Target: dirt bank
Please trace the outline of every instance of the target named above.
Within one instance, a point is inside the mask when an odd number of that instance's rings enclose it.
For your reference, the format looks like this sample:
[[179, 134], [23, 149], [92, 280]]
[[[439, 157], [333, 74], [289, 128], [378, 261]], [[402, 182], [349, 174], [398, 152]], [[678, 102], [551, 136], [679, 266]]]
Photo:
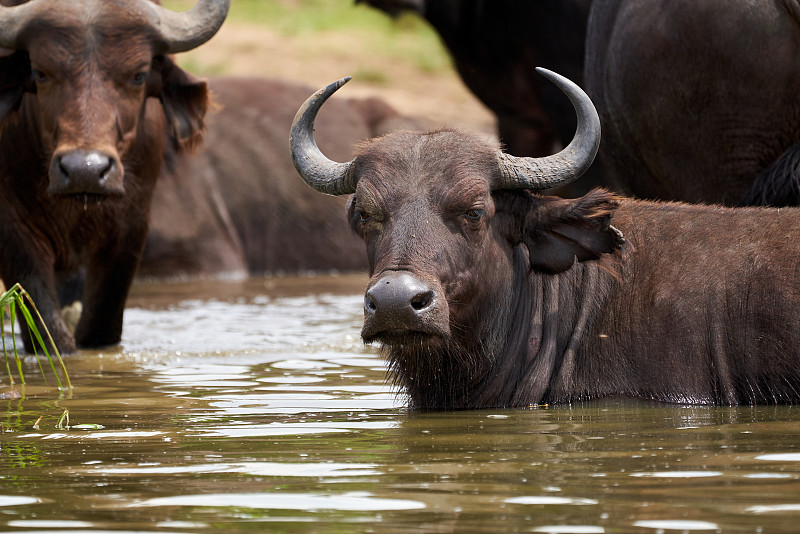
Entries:
[[347, 75], [352, 75], [354, 79], [343, 91], [349, 96], [377, 96], [387, 101], [401, 113], [429, 119], [432, 124], [465, 127], [488, 133], [494, 132], [494, 119], [490, 112], [468, 91], [452, 68], [429, 70], [414, 65], [411, 61], [395, 60], [389, 62], [379, 54], [371, 54], [355, 36], [344, 33], [325, 32], [311, 36], [285, 36], [261, 26], [227, 22], [208, 44], [178, 57], [179, 63], [189, 71], [202, 75], [228, 74], [265, 76], [302, 82], [316, 88]]

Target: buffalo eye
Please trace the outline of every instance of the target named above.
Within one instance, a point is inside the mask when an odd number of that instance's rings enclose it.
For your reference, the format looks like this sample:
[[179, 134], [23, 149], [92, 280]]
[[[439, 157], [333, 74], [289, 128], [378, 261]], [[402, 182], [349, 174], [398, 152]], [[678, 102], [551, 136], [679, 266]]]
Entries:
[[354, 213], [354, 217], [356, 218], [357, 222], [361, 223], [365, 222], [370, 219], [370, 215], [365, 211], [362, 209], [356, 209]]
[[479, 222], [485, 215], [485, 210], [479, 209], [470, 209], [464, 213], [465, 219], [470, 222], [475, 223]]
[[136, 86], [140, 86], [145, 84], [147, 80], [148, 76], [148, 72], [140, 72], [133, 75], [130, 80], [129, 84]]
[[362, 208], [357, 208], [353, 210], [353, 222], [363, 222], [369, 219], [369, 214]]
[[355, 228], [361, 228], [361, 226], [370, 220], [370, 216], [366, 211], [361, 208], [355, 208], [352, 213], [351, 220], [351, 225]]
[[35, 83], [40, 84], [47, 82], [50, 79], [41, 70], [37, 69], [31, 69], [31, 78]]

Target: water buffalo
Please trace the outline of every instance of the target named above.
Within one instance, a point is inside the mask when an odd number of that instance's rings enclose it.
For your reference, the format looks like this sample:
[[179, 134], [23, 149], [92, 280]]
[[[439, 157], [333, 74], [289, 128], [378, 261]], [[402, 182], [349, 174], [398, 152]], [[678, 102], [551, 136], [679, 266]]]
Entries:
[[598, 189], [574, 200], [540, 195], [535, 192], [576, 178], [591, 164], [600, 142], [600, 121], [588, 96], [569, 80], [547, 71], [542, 72], [571, 98], [578, 115], [577, 133], [569, 145], [557, 154], [541, 158], [513, 157], [474, 135], [452, 130], [392, 134], [362, 145], [349, 163], [332, 162], [315, 146], [312, 128], [317, 109], [345, 80], [332, 84], [311, 96], [297, 114], [290, 139], [298, 173], [316, 190], [333, 195], [352, 194], [347, 212], [352, 230], [365, 241], [371, 276], [365, 297], [362, 339], [382, 343], [393, 374], [417, 409], [442, 409], [521, 406], [578, 401], [607, 396], [625, 396], [680, 403], [791, 403], [800, 401], [800, 238], [800, 214], [797, 209], [739, 208], [632, 200]]
[[[508, 153], [519, 156], [544, 156], [552, 153], [555, 147], [563, 147], [569, 142], [575, 130], [575, 117], [569, 101], [553, 86], [535, 74], [532, 65], [541, 65], [561, 73], [581, 86], [583, 74], [585, 35], [591, 0], [361, 0], [394, 16], [408, 10], [425, 18], [437, 32], [450, 54], [463, 82], [496, 116], [499, 137]], [[583, 180], [572, 184], [564, 194], [577, 194], [586, 191], [589, 183], [594, 183], [599, 178], [586, 176]], [[596, 174], [594, 167], [588, 172]]]
[[592, 5], [586, 37], [585, 88], [597, 106], [605, 131], [599, 159], [605, 171], [616, 179], [623, 192], [646, 198], [753, 205], [797, 205], [800, 201], [800, 7], [796, 1], [694, 0], [596, 0]]
[[[311, 91], [306, 85], [273, 79], [254, 77], [222, 76], [208, 78], [209, 88], [214, 97], [215, 110], [207, 115], [204, 145], [194, 154], [167, 154], [153, 197], [150, 228], [137, 276], [145, 279], [261, 276], [267, 273], [293, 273], [313, 271], [367, 271], [366, 257], [360, 240], [341, 229], [339, 220], [346, 199], [307, 194], [307, 188], [297, 177], [284, 141], [295, 110]], [[324, 149], [334, 157], [349, 158], [354, 143], [402, 126], [418, 127], [415, 120], [402, 116], [380, 99], [338, 99], [327, 107], [317, 123], [317, 137]]]
[[[145, 239], [151, 197], [165, 149], [187, 150], [201, 141], [204, 116], [208, 102], [206, 83], [193, 78], [175, 65], [168, 55], [200, 46], [217, 32], [227, 13], [230, 0], [201, 0], [189, 11], [178, 14], [146, 0], [33, 0], [11, 7], [0, 7], [0, 79], [0, 182], [4, 191], [0, 205], [0, 275], [7, 286], [19, 281], [31, 295], [61, 352], [113, 344], [120, 340], [124, 304]], [[73, 337], [59, 315], [58, 291], [62, 282], [73, 278], [76, 272], [84, 272], [83, 313]], [[30, 336], [23, 335], [28, 351]]]

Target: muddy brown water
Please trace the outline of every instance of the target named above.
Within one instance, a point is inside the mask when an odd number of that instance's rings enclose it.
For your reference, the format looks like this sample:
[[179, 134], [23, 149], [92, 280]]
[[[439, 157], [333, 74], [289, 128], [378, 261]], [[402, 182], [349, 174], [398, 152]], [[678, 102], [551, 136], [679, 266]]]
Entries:
[[[385, 365], [373, 347], [364, 347], [359, 338], [364, 276], [323, 276], [210, 283], [136, 285], [126, 313], [123, 343], [110, 350], [81, 352], [67, 359], [74, 388], [70, 396], [43, 382], [30, 362], [22, 398], [0, 400], [0, 531], [47, 532], [544, 532], [561, 533], [800, 532], [800, 407], [696, 407], [613, 400], [564, 407], [413, 414], [385, 380]], [[64, 409], [69, 411], [71, 428], [55, 428]], [[9, 393], [7, 376], [1, 376], [0, 393]]]

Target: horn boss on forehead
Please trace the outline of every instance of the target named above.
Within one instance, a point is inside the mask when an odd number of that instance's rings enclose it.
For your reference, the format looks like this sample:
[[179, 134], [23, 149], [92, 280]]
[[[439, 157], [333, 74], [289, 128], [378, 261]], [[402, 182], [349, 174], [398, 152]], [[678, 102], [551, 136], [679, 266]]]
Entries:
[[[494, 185], [494, 189], [522, 189], [543, 190], [567, 184], [581, 176], [591, 165], [598, 151], [601, 131], [598, 114], [587, 94], [575, 84], [566, 78], [546, 69], [537, 67], [537, 71], [554, 83], [569, 97], [577, 113], [577, 132], [570, 144], [557, 154], [541, 158], [519, 157], [499, 152], [498, 157], [500, 183]], [[352, 162], [340, 163], [329, 160], [319, 149], [314, 139], [313, 128], [316, 115], [324, 102], [343, 85], [349, 81], [349, 76], [332, 83], [316, 92], [299, 109], [292, 125], [290, 142], [293, 162], [299, 174], [308, 185], [320, 192], [333, 195], [351, 194], [355, 192], [357, 180], [352, 171]]]

